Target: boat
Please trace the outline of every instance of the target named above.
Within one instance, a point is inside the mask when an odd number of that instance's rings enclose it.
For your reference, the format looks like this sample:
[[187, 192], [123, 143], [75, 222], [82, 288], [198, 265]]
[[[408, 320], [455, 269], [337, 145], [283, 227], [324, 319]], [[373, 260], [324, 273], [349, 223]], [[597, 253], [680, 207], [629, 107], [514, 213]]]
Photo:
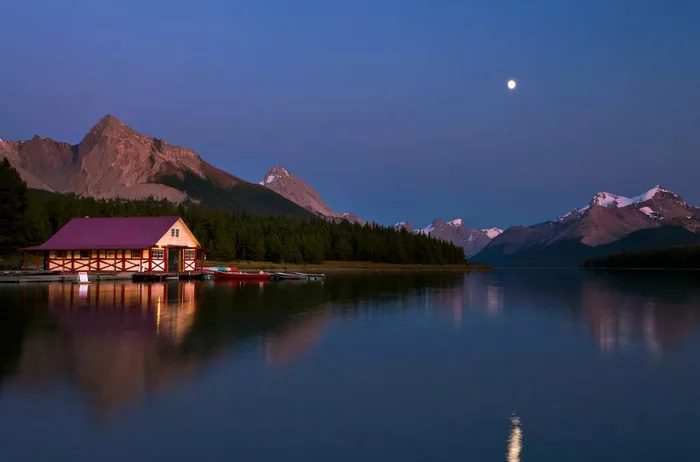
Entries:
[[247, 281], [259, 281], [270, 280], [271, 274], [262, 271], [254, 273], [253, 272], [227, 271], [215, 271], [214, 274], [214, 280], [224, 280]]
[[309, 280], [318, 280], [325, 279], [326, 275], [324, 274], [316, 274], [308, 273], [294, 272], [296, 273], [291, 273], [297, 275], [298, 275], [305, 278]]
[[306, 280], [307, 278], [305, 275], [297, 273], [275, 272], [272, 276], [273, 278], [281, 280]]

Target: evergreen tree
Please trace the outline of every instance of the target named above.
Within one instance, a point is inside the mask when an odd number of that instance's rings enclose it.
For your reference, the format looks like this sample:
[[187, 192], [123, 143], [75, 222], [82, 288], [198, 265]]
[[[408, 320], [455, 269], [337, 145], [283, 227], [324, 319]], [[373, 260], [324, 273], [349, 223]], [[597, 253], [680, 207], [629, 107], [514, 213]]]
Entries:
[[26, 183], [22, 180], [18, 171], [11, 166], [7, 158], [3, 158], [0, 164], [0, 255], [5, 255], [16, 252], [18, 248], [26, 244], [26, 236], [24, 228], [25, 220], [25, 215], [27, 208], [27, 188]]
[[4, 254], [15, 253], [21, 245], [42, 243], [72, 218], [87, 216], [181, 216], [208, 252], [207, 259], [220, 261], [245, 260], [263, 260], [293, 263], [318, 263], [330, 259], [349, 261], [358, 260], [397, 263], [465, 263], [463, 250], [453, 244], [436, 240], [428, 236], [399, 231], [373, 224], [363, 226], [345, 221], [338, 223], [317, 219], [303, 220], [280, 216], [253, 215], [208, 208], [195, 203], [184, 203], [176, 206], [166, 201], [146, 200], [131, 201], [118, 199], [106, 200], [34, 191], [30, 191], [28, 207], [26, 188], [7, 186], [12, 184], [25, 186], [6, 164], [2, 171], [11, 181], [0, 182], [0, 187], [5, 198], [0, 205]]

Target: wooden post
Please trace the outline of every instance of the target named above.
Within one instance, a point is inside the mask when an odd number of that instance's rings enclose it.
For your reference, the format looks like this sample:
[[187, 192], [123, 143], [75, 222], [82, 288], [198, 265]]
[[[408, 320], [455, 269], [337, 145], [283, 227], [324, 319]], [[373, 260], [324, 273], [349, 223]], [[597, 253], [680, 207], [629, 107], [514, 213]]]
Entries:
[[66, 271], [67, 269], [65, 265], [65, 263], [66, 251], [63, 251], [62, 258], [62, 262], [61, 266], [62, 272]]
[[151, 272], [152, 272], [152, 249], [153, 248], [149, 247], [148, 252], [148, 271]]
[[96, 271], [100, 272], [100, 251], [98, 248], [97, 252], [96, 267]]
[[71, 253], [71, 271], [74, 272], [75, 272], [75, 251], [72, 250]]
[[126, 250], [122, 250], [122, 271], [123, 273], [126, 269], [125, 267], [126, 257], [125, 259]]
[[143, 250], [142, 248], [139, 252], [139, 272], [143, 272]]
[[169, 267], [168, 264], [168, 247], [164, 247], [164, 260], [163, 271], [164, 273], [168, 272]]

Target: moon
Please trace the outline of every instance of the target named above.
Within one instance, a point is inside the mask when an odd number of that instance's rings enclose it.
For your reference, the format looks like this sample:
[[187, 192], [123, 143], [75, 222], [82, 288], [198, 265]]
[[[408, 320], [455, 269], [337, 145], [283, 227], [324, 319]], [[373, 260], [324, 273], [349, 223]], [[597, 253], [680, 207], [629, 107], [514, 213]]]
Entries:
[[507, 83], [507, 86], [509, 90], [513, 90], [516, 88], [517, 84], [517, 83], [514, 79], [510, 79]]

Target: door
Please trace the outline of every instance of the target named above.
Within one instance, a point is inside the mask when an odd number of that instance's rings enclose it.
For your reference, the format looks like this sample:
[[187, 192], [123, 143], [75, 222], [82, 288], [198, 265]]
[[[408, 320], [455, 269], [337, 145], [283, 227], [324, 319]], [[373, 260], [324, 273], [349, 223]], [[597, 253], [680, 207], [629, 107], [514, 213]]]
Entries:
[[181, 253], [179, 248], [168, 248], [168, 265], [167, 272], [179, 272], [180, 253]]

